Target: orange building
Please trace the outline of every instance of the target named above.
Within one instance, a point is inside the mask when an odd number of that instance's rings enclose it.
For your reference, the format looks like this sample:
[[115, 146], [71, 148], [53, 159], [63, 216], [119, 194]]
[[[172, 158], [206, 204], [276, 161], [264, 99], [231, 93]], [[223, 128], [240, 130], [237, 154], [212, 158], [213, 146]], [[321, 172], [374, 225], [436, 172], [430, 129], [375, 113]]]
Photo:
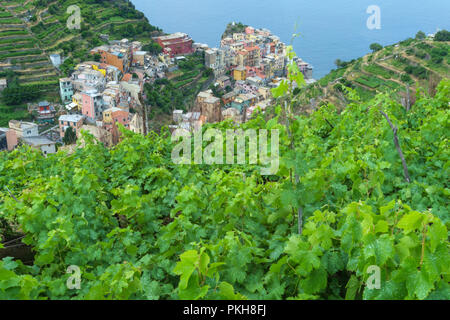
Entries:
[[91, 54], [99, 53], [101, 57], [100, 62], [104, 64], [112, 65], [119, 69], [123, 73], [128, 72], [130, 67], [131, 61], [131, 51], [123, 49], [117, 51], [112, 49], [104, 46], [93, 49], [91, 52]]

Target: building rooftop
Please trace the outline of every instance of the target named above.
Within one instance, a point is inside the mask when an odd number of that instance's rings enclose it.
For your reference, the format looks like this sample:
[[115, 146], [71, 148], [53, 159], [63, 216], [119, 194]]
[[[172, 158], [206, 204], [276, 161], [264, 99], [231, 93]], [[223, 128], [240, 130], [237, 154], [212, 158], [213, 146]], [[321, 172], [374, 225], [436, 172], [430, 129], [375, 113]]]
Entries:
[[49, 106], [50, 103], [47, 101], [42, 101], [38, 103], [38, 105], [39, 107], [44, 106]]
[[208, 89], [208, 91], [203, 91], [198, 94], [198, 97], [205, 98], [207, 98], [211, 96], [212, 95], [212, 91], [211, 93]]
[[122, 81], [129, 82], [132, 78], [132, 74], [127, 73], [127, 74], [124, 75], [122, 79]]
[[235, 70], [240, 71], [246, 71], [247, 70], [246, 67], [242, 66], [238, 66], [240, 67], [235, 68]]
[[83, 119], [84, 119], [84, 116], [80, 115], [63, 115], [59, 117], [59, 121], [72, 122], [78, 122]]
[[77, 104], [73, 102], [72, 102], [69, 104], [65, 105], [65, 108], [69, 111], [70, 111], [78, 106], [77, 105]]
[[127, 111], [121, 108], [116, 107], [112, 107], [108, 109], [103, 112], [112, 112], [123, 111]]
[[212, 104], [219, 102], [221, 100], [218, 98], [213, 96], [209, 96], [205, 101], [205, 103]]
[[32, 137], [22, 138], [24, 142], [28, 144], [28, 145], [35, 146], [47, 145], [56, 144], [56, 143], [43, 136], [39, 136], [37, 137]]
[[227, 99], [229, 99], [234, 97], [238, 94], [236, 92], [232, 91], [228, 93], [225, 94], [225, 96], [224, 94], [222, 98]]
[[162, 36], [158, 38], [162, 41], [168, 41], [180, 38], [186, 37], [189, 36], [185, 33], [178, 32], [176, 33], [165, 36]]
[[26, 122], [18, 120], [10, 120], [9, 123], [10, 129], [13, 125], [13, 127], [24, 129], [35, 127], [39, 126], [38, 125], [34, 123], [30, 122]]

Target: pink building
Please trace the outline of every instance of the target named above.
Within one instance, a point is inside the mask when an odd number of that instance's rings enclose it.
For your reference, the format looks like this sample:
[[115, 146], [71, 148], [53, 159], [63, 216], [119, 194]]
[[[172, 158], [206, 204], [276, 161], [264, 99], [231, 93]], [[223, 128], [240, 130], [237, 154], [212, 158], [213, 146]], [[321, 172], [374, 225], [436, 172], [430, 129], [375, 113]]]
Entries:
[[93, 121], [101, 117], [102, 110], [103, 108], [102, 95], [95, 90], [91, 90], [93, 91], [82, 92], [82, 114], [88, 119]]
[[10, 130], [6, 133], [7, 143], [7, 150], [10, 151], [14, 150], [14, 149], [18, 144], [18, 138], [17, 134], [15, 130]]
[[254, 28], [249, 26], [250, 27], [246, 27], [245, 29], [245, 33], [248, 34], [253, 34], [255, 33], [255, 29]]

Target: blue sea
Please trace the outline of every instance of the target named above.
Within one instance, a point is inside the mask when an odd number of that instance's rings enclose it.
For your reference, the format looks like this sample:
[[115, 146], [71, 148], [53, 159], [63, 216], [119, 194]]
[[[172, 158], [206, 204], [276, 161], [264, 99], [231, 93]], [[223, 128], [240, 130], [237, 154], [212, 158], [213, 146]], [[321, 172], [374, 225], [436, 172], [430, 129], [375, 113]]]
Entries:
[[[267, 28], [277, 35], [286, 43], [291, 43], [293, 33], [300, 33], [300, 37], [296, 38], [293, 44], [297, 55], [314, 66], [314, 76], [317, 80], [334, 68], [334, 62], [337, 58], [346, 61], [368, 54], [370, 43], [378, 42], [383, 45], [388, 45], [414, 36], [420, 29], [427, 34], [434, 33], [439, 29], [450, 29], [450, 0], [442, 0], [328, 0], [228, 0], [224, 1], [208, 0], [132, 0], [137, 9], [145, 13], [151, 24], [158, 26], [168, 33], [177, 32], [186, 32], [197, 42], [205, 43], [211, 46], [218, 46], [223, 32], [230, 21], [241, 22], [257, 28]], [[369, 29], [366, 22], [373, 13], [367, 13], [368, 7], [374, 5], [379, 6], [380, 29]]]

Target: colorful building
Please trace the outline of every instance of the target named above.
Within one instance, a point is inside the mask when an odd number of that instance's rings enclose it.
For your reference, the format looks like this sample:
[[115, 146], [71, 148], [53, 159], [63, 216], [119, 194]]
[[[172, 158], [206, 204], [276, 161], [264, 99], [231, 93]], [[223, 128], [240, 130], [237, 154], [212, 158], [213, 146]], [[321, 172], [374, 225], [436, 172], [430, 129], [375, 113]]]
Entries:
[[82, 114], [88, 119], [92, 121], [96, 120], [96, 119], [100, 118], [103, 107], [102, 95], [93, 89], [92, 91], [83, 92], [81, 93], [82, 97]]
[[77, 135], [83, 125], [84, 120], [84, 116], [80, 115], [63, 115], [59, 117], [59, 121], [60, 137], [63, 138], [67, 129], [71, 126], [72, 128]]
[[118, 123], [122, 124], [125, 128], [129, 129], [130, 125], [130, 116], [129, 111], [125, 110], [115, 107], [107, 109], [103, 113], [103, 128], [112, 135], [112, 141], [113, 145], [118, 144], [120, 136], [117, 125]]
[[43, 102], [39, 102], [38, 107], [37, 114], [38, 112], [37, 121], [39, 123], [53, 123], [55, 115], [55, 110], [53, 106], [50, 106], [49, 102], [45, 101], [41, 101]]
[[67, 78], [61, 78], [60, 80], [59, 78], [60, 91], [60, 95], [61, 99], [64, 104], [68, 104], [72, 102], [72, 97], [74, 93], [73, 90], [73, 85], [71, 79]]
[[132, 60], [132, 54], [130, 48], [117, 48], [105, 46], [101, 46], [92, 50], [90, 54], [100, 54], [101, 58], [100, 59], [101, 63], [102, 63], [114, 66], [119, 69], [123, 73], [128, 72], [130, 68]]
[[247, 76], [247, 70], [246, 68], [241, 66], [242, 67], [238, 67], [233, 70], [233, 79], [236, 81], [241, 81], [239, 80], [245, 81]]
[[194, 52], [193, 45], [193, 41], [187, 34], [178, 32], [170, 35], [158, 37], [155, 39], [162, 48], [164, 53], [168, 54], [172, 57], [179, 55], [183, 55], [190, 54]]
[[204, 91], [199, 93], [196, 100], [196, 110], [200, 111], [201, 115], [205, 117], [207, 122], [211, 123], [215, 123], [221, 121], [221, 100], [213, 95], [212, 90], [207, 90], [209, 91]]

